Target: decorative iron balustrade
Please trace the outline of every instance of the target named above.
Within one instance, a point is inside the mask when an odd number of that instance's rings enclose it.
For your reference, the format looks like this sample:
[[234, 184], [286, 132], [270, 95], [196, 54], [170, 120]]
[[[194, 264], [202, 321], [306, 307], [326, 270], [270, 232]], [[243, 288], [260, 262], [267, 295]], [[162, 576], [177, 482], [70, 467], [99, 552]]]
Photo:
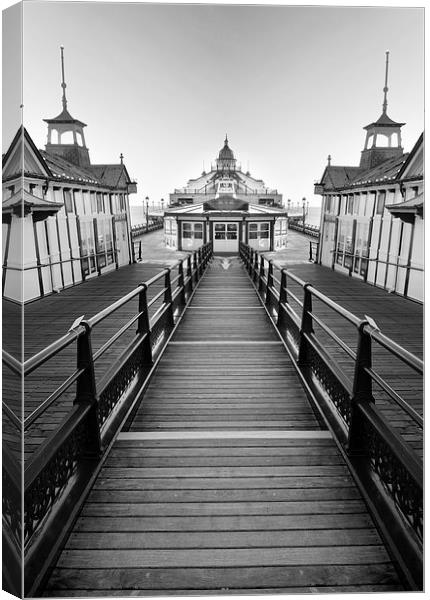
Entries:
[[[37, 589], [46, 571], [53, 548], [57, 547], [67, 531], [67, 524], [79, 507], [86, 488], [98, 469], [118, 429], [126, 418], [159, 358], [174, 328], [212, 256], [212, 243], [209, 242], [169, 269], [165, 269], [89, 319], [78, 321], [70, 331], [22, 364], [3, 350], [3, 362], [19, 379], [27, 377], [49, 361], [55, 361], [61, 352], [76, 343], [76, 369], [22, 422], [4, 402], [3, 414], [20, 435], [31, 430], [54, 404], [76, 391], [70, 411], [57, 429], [35, 452], [26, 463], [24, 471], [24, 532], [21, 531], [21, 495], [18, 484], [21, 478], [16, 458], [4, 461], [3, 476], [3, 507], [9, 541], [17, 546], [19, 555], [24, 542], [26, 579], [25, 584], [26, 595], [32, 595]], [[93, 331], [106, 319], [133, 300], [138, 304], [137, 312], [94, 352], [92, 348]], [[109, 350], [118, 356], [104, 376], [97, 378], [95, 372], [97, 361]], [[154, 290], [154, 295], [148, 301], [148, 290]], [[123, 335], [125, 339], [123, 346], [117, 346]]]
[[309, 224], [303, 224], [303, 220], [293, 219], [295, 220], [289, 219], [288, 224], [288, 228], [302, 233], [312, 237], [319, 238], [320, 232], [320, 228], [317, 226]]
[[[251, 247], [240, 242], [240, 255], [250, 277], [307, 385], [311, 391], [316, 410], [333, 433], [359, 481], [370, 508], [387, 538], [387, 542], [401, 560], [410, 583], [418, 589], [422, 589], [423, 485], [423, 465], [417, 454], [386, 421], [375, 403], [375, 388], [382, 391], [392, 404], [422, 432], [423, 418], [372, 366], [373, 344], [387, 352], [392, 360], [397, 359], [407, 368], [423, 377], [423, 362], [389, 338], [367, 321], [360, 319], [287, 269], [280, 269]], [[328, 313], [333, 314], [345, 324], [341, 327], [351, 327], [357, 340], [357, 347], [353, 350], [326, 322]], [[338, 355], [337, 361], [331, 356], [333, 352]], [[313, 306], [316, 302], [322, 315]]]
[[148, 222], [135, 225], [131, 229], [131, 236], [132, 238], [140, 236], [163, 228], [164, 226], [164, 217], [160, 216], [153, 218], [149, 218]]

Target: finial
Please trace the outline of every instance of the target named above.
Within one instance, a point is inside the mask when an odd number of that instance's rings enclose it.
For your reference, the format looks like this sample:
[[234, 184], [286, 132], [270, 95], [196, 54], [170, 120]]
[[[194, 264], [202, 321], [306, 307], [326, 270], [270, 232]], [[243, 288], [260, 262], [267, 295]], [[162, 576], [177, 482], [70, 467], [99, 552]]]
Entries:
[[63, 108], [65, 111], [67, 109], [66, 88], [65, 78], [64, 61], [64, 46], [62, 45], [60, 46], [61, 54], [61, 58], [62, 78], [62, 82], [61, 86], [63, 90], [62, 100]]
[[327, 158], [328, 164], [329, 167], [331, 164], [331, 158], [332, 158], [330, 154], [329, 154]]
[[121, 151], [120, 158], [120, 163], [123, 164], [123, 159], [124, 157], [122, 152]]
[[225, 145], [228, 145], [228, 141], [227, 132], [226, 134], [225, 141]]
[[385, 80], [385, 84], [383, 90], [384, 94], [383, 109], [383, 114], [386, 114], [387, 110], [387, 102], [388, 82], [388, 77], [389, 57], [389, 51], [386, 51], [386, 59]]

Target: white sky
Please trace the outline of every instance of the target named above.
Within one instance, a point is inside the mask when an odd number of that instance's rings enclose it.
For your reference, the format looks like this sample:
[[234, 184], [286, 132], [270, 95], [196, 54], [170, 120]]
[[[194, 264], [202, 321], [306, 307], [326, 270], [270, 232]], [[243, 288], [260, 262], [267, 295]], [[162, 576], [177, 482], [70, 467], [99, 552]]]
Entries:
[[[424, 127], [424, 14], [421, 8], [388, 8], [174, 5], [43, 2], [24, 2], [24, 124], [38, 147], [45, 147], [47, 127], [41, 119], [55, 117], [61, 110], [60, 61], [59, 45], [65, 46], [68, 107], [72, 115], [88, 124], [85, 133], [92, 163], [117, 162], [122, 151], [130, 175], [138, 180], [138, 194], [132, 197], [132, 203], [140, 203], [146, 195], [156, 202], [201, 173], [204, 160], [206, 170], [222, 146], [226, 131], [236, 156], [246, 171], [249, 160], [251, 174], [296, 202], [304, 196], [313, 204], [319, 204], [319, 197], [313, 196], [313, 183], [321, 176], [330, 152], [333, 164], [357, 165], [364, 142], [364, 126], [381, 116], [386, 50], [390, 50], [388, 116], [406, 124], [403, 130], [403, 147], [409, 152]], [[17, 123], [4, 123], [3, 137], [4, 151], [17, 130]]]

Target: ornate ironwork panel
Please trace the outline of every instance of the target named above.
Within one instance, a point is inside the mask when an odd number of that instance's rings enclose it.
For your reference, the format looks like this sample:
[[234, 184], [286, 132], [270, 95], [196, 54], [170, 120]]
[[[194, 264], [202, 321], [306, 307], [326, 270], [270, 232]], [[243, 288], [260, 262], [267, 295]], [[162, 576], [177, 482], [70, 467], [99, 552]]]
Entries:
[[339, 380], [324, 360], [311, 344], [307, 344], [307, 355], [308, 363], [313, 373], [320, 383], [332, 402], [341, 418], [349, 428], [351, 421], [351, 411], [352, 403], [350, 393]]
[[2, 475], [2, 512], [3, 518], [9, 527], [11, 533], [20, 548], [22, 542], [21, 537], [22, 533], [21, 520], [21, 496], [20, 491], [13, 479], [8, 472], [3, 464]]
[[[287, 336], [292, 342], [298, 351], [300, 343], [300, 329], [293, 319], [286, 311], [282, 311], [284, 316], [282, 317], [283, 323], [286, 329]], [[281, 331], [282, 335], [285, 332]]]
[[402, 463], [397, 457], [390, 446], [378, 433], [367, 419], [360, 418], [361, 434], [365, 441], [364, 446], [369, 456], [371, 469], [376, 473], [379, 479], [401, 513], [417, 534], [422, 541], [423, 535], [423, 495], [422, 490]]
[[97, 416], [100, 428], [101, 428], [132, 382], [143, 366], [143, 344], [141, 343], [134, 351], [104, 389], [100, 393], [97, 409]]
[[172, 328], [169, 322], [168, 310], [165, 311], [159, 318], [151, 330], [151, 343], [153, 352], [159, 345], [169, 334]]
[[54, 455], [39, 473], [25, 492], [24, 505], [24, 542], [27, 542], [40, 525], [67, 485], [75, 472], [82, 450], [87, 446], [88, 432], [87, 420], [83, 419], [73, 430], [69, 437], [65, 439]]

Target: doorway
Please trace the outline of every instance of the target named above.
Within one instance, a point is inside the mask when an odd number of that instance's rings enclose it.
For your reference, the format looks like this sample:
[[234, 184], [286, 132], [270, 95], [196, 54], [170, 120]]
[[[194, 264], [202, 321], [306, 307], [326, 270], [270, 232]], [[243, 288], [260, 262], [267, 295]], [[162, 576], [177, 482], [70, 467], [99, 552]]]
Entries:
[[217, 222], [213, 224], [213, 249], [214, 253], [219, 252], [230, 252], [237, 253], [239, 248], [238, 229], [238, 223], [221, 223]]

